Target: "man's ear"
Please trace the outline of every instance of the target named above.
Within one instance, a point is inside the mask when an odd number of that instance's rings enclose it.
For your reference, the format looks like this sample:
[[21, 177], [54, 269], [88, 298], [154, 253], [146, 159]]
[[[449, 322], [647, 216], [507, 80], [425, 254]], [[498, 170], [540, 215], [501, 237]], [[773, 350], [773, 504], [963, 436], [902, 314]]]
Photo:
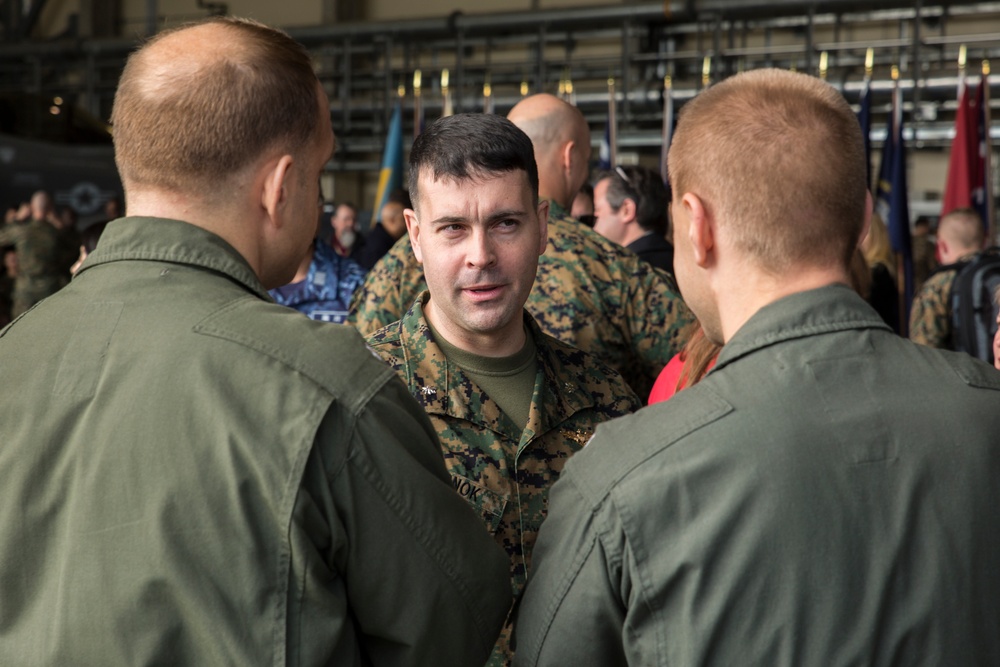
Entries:
[[421, 230], [416, 211], [413, 209], [406, 208], [403, 212], [405, 222], [414, 255], [419, 263], [422, 263], [422, 252], [420, 246], [420, 234]]
[[575, 141], [569, 139], [563, 146], [560, 156], [561, 165], [565, 173], [567, 174], [571, 173], [572, 168], [575, 157], [574, 155]]
[[627, 224], [636, 220], [637, 210], [636, 202], [630, 198], [625, 198], [618, 210], [618, 214], [623, 224]]
[[268, 162], [263, 168], [263, 184], [261, 194], [261, 205], [274, 225], [279, 228], [284, 225], [284, 213], [288, 201], [287, 184], [292, 175], [293, 159], [291, 155], [283, 155], [276, 160]]
[[544, 254], [547, 243], [547, 225], [550, 207], [548, 200], [540, 199], [536, 210], [539, 226], [539, 234], [540, 238], [539, 255]]
[[710, 263], [710, 258], [715, 247], [714, 238], [713, 221], [700, 197], [692, 193], [685, 193], [682, 199], [682, 203], [688, 218], [688, 235], [692, 250], [694, 260], [697, 266], [705, 269]]

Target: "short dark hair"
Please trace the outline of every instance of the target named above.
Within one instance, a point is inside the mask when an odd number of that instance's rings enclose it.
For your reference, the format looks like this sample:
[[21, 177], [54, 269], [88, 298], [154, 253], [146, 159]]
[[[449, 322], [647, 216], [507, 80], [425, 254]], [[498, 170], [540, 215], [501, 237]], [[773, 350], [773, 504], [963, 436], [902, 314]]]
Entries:
[[601, 174], [598, 181], [608, 179], [609, 183], [606, 193], [607, 203], [613, 211], [617, 212], [627, 198], [635, 202], [637, 222], [643, 230], [665, 235], [668, 227], [668, 211], [669, 199], [668, 192], [658, 174], [647, 168], [635, 166], [620, 166], [612, 170]]
[[525, 133], [504, 117], [491, 114], [459, 114], [439, 119], [417, 137], [410, 152], [408, 182], [410, 196], [416, 206], [419, 201], [418, 180], [421, 170], [428, 170], [435, 180], [444, 177], [461, 179], [520, 170], [526, 172], [534, 203], [538, 198], [538, 173], [531, 141]]

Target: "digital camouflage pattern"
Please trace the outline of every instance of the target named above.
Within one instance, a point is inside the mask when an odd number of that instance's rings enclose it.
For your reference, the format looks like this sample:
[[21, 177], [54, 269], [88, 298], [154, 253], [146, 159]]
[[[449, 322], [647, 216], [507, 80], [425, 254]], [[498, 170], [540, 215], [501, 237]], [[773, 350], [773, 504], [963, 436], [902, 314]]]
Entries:
[[[567, 460], [588, 442], [597, 424], [636, 411], [641, 404], [618, 374], [588, 354], [545, 335], [526, 311], [523, 318], [535, 343], [538, 368], [528, 424], [522, 430], [457, 366], [449, 362], [435, 341], [422, 312], [430, 294], [424, 292], [400, 321], [383, 328], [367, 338], [370, 345], [396, 370], [418, 402], [424, 407], [439, 435], [445, 462], [457, 492], [466, 499], [510, 558], [512, 588], [515, 600], [524, 587], [536, 536], [547, 512], [548, 493]], [[508, 619], [489, 664], [506, 665], [512, 660], [509, 645], [511, 625]]]
[[[683, 302], [672, 277], [643, 261], [635, 254], [612, 242], [570, 217], [555, 202], [551, 202], [546, 250], [540, 258], [535, 283], [525, 306], [545, 333], [596, 357], [619, 372], [637, 394], [645, 399], [661, 369], [684, 345], [693, 316]], [[349, 321], [365, 335], [399, 319], [426, 287], [421, 266], [414, 257], [408, 236], [404, 236], [373, 268], [361, 289], [356, 292]]]
[[67, 284], [69, 275], [64, 265], [66, 253], [61, 234], [51, 223], [43, 220], [33, 220], [26, 223], [17, 223], [0, 226], [0, 248], [13, 245], [18, 255], [18, 274], [14, 283], [12, 316], [16, 317], [30, 308], [39, 301], [54, 293]]
[[909, 338], [914, 342], [937, 348], [951, 349], [951, 310], [948, 302], [952, 285], [957, 275], [957, 269], [946, 269], [933, 273], [923, 284], [913, 301], [910, 318]]

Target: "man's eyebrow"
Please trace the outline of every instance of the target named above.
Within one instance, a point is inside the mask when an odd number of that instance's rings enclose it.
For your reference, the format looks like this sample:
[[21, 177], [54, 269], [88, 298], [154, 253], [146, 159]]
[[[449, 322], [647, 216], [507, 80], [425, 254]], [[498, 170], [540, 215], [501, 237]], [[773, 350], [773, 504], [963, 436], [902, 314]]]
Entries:
[[511, 218], [522, 218], [527, 216], [527, 212], [520, 209], [505, 209], [497, 211], [491, 213], [486, 219], [488, 223], [495, 222], [502, 219]]
[[466, 222], [467, 218], [463, 216], [457, 215], [446, 215], [431, 221], [431, 224], [451, 224], [455, 223]]
[[[504, 219], [511, 218], [522, 218], [527, 216], [527, 212], [520, 209], [505, 209], [491, 212], [484, 221], [488, 224]], [[468, 217], [461, 215], [444, 215], [430, 222], [433, 224], [449, 224], [465, 222], [469, 221]]]

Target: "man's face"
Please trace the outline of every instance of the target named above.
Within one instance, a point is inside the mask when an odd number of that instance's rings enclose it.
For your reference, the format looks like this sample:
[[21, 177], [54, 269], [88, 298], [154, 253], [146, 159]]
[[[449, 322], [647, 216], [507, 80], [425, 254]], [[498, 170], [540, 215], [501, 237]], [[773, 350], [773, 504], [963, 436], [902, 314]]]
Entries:
[[595, 221], [594, 230], [610, 240], [621, 244], [624, 237], [624, 229], [619, 212], [614, 211], [607, 200], [607, 193], [611, 181], [608, 177], [599, 181], [594, 188], [594, 211]]
[[406, 224], [404, 216], [404, 208], [402, 204], [397, 202], [388, 202], [382, 208], [380, 217], [383, 228], [394, 238], [398, 238], [402, 236], [406, 228]]
[[3, 264], [9, 277], [16, 277], [18, 273], [18, 260], [16, 251], [12, 249], [8, 249], [3, 252]]
[[340, 204], [337, 208], [331, 222], [333, 228], [338, 237], [348, 230], [354, 230], [356, 223], [356, 212], [351, 206], [344, 204]]
[[526, 172], [517, 170], [459, 181], [450, 178], [434, 181], [425, 173], [419, 174], [419, 208], [413, 213], [407, 212], [407, 222], [416, 258], [421, 262], [431, 296], [427, 311], [428, 320], [450, 343], [468, 351], [489, 356], [497, 347], [518, 334], [522, 325], [522, 309], [534, 282], [539, 256], [545, 248], [548, 202], [534, 203]]
[[51, 201], [47, 193], [42, 192], [38, 192], [33, 195], [30, 203], [32, 219], [38, 220], [42, 220], [46, 219], [52, 208]]
[[998, 330], [995, 335], [993, 343], [994, 363], [996, 369], [1000, 371], [1000, 314], [998, 314], [997, 319]]

